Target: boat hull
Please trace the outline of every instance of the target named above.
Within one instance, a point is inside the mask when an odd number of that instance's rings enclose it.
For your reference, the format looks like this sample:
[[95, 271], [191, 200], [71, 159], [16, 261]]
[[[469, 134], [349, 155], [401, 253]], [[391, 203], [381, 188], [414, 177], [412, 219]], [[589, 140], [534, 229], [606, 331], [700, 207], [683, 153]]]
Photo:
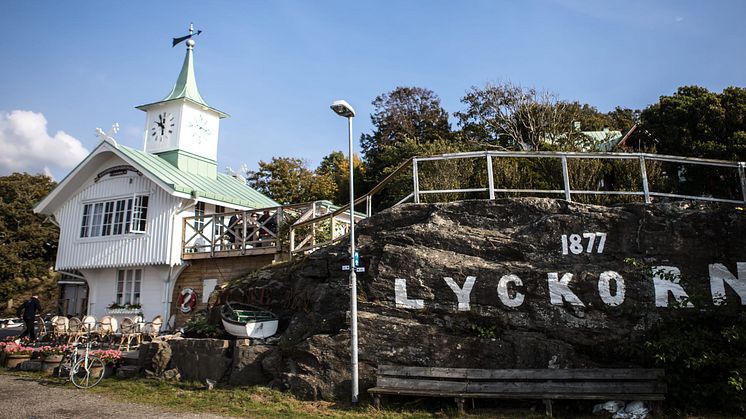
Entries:
[[223, 325], [226, 331], [231, 335], [242, 338], [254, 338], [263, 339], [272, 336], [276, 333], [278, 325], [278, 320], [274, 319], [264, 321], [250, 322], [243, 324], [227, 321], [226, 319], [222, 319]]

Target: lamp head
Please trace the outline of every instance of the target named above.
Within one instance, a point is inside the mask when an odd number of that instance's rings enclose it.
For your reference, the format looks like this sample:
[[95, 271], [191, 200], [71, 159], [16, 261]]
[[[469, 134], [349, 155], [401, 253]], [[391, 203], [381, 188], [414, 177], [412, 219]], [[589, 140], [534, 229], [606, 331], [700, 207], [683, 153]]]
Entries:
[[334, 112], [343, 117], [350, 118], [355, 116], [355, 112], [351, 105], [344, 100], [337, 100], [332, 103], [331, 108]]

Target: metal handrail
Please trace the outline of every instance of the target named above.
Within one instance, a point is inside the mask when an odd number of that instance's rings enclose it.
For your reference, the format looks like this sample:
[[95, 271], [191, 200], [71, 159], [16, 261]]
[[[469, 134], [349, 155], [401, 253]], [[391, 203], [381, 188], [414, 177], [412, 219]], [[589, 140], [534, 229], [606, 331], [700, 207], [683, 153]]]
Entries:
[[[508, 151], [482, 151], [453, 153], [431, 156], [413, 157], [404, 162], [366, 194], [354, 200], [355, 207], [366, 201], [366, 216], [372, 215], [372, 197], [393, 181], [394, 177], [402, 173], [408, 166], [412, 165], [412, 192], [394, 205], [395, 206], [411, 200], [416, 203], [420, 202], [420, 196], [450, 193], [467, 193], [488, 192], [489, 199], [495, 199], [495, 193], [562, 194], [567, 201], [572, 201], [572, 195], [601, 195], [642, 196], [645, 203], [650, 203], [652, 197], [683, 199], [746, 205], [746, 163], [742, 162], [644, 153], [610, 153], [558, 152], [542, 151], [530, 152]], [[730, 168], [737, 170], [741, 188], [742, 200], [651, 191], [647, 175], [647, 165], [648, 161]], [[613, 191], [580, 189], [574, 191], [570, 186], [570, 181], [567, 161], [571, 159], [630, 160], [638, 160], [641, 179], [641, 190], [617, 190]], [[548, 158], [559, 159], [562, 164], [562, 189], [531, 189], [497, 188], [494, 183], [493, 158]], [[462, 159], [469, 158], [487, 158], [488, 187], [421, 190], [418, 164], [423, 162]], [[297, 222], [290, 227], [291, 233], [290, 254], [311, 250], [338, 241], [341, 237], [325, 242], [294, 249], [294, 232], [299, 228], [320, 223], [348, 212], [352, 207], [348, 204], [331, 213]]]

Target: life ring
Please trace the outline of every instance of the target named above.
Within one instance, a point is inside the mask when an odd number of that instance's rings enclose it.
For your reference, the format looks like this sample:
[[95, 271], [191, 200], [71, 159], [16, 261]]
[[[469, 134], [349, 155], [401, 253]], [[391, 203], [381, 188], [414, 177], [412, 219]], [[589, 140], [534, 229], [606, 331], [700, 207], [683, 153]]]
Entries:
[[180, 293], [177, 304], [179, 309], [183, 313], [188, 313], [192, 311], [195, 307], [197, 303], [197, 294], [193, 289], [189, 288], [184, 288]]

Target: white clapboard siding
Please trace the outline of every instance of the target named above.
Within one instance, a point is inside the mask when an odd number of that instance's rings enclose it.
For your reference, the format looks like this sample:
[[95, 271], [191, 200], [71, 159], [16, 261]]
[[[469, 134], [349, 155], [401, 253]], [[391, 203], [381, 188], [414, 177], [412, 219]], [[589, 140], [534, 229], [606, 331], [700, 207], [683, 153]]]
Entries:
[[[106, 176], [96, 182], [91, 178], [54, 214], [60, 226], [60, 238], [56, 266], [56, 270], [67, 270], [169, 264], [169, 256], [179, 262], [179, 253], [169, 252], [169, 247], [177, 245], [170, 236], [173, 210], [181, 200], [170, 195], [147, 178], [129, 171], [128, 174], [114, 177]], [[91, 238], [80, 238], [80, 231], [84, 204], [112, 199], [126, 198], [135, 194], [147, 194], [149, 198], [146, 228], [146, 234], [130, 234]], [[180, 236], [181, 228], [174, 230], [174, 236]]]

